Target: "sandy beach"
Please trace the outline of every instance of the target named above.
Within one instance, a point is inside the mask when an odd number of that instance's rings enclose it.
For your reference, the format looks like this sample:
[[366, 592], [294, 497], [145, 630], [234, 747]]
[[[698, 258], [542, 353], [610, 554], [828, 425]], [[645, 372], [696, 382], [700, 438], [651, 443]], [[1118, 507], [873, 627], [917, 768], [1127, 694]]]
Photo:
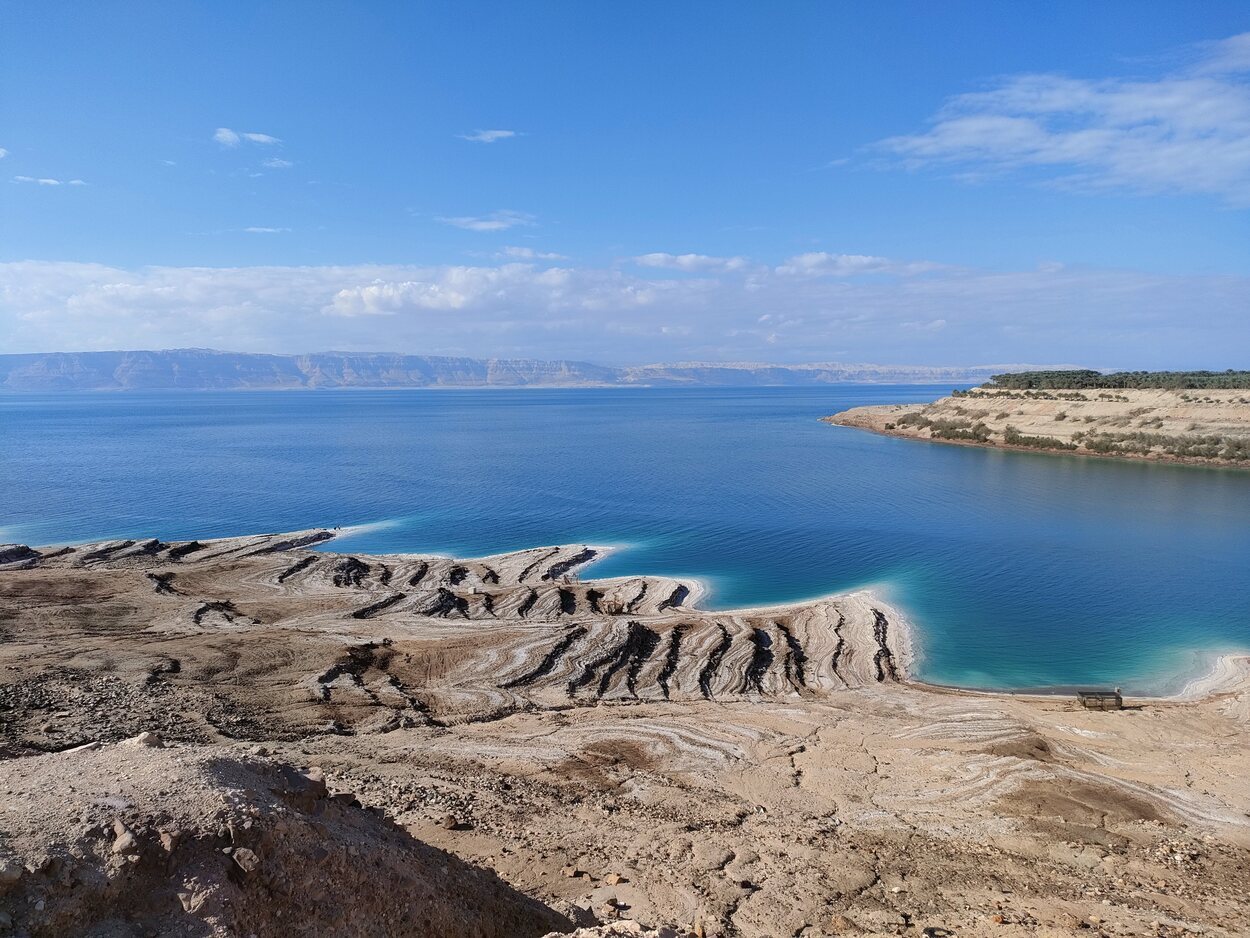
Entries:
[[88, 921], [122, 921], [162, 934], [302, 934], [290, 910], [316, 907], [306, 921], [339, 922], [340, 933], [545, 935], [584, 926], [678, 936], [1245, 934], [1250, 883], [1250, 661], [1229, 655], [1175, 699], [1131, 699], [1123, 712], [1086, 712], [1070, 697], [980, 693], [920, 684], [909, 675], [916, 641], [904, 615], [870, 588], [777, 606], [705, 611], [699, 583], [670, 577], [583, 577], [603, 549], [561, 545], [476, 558], [336, 553], [330, 530], [182, 543], [126, 540], [64, 548], [0, 547], [0, 746], [0, 910], [21, 934], [68, 934]]

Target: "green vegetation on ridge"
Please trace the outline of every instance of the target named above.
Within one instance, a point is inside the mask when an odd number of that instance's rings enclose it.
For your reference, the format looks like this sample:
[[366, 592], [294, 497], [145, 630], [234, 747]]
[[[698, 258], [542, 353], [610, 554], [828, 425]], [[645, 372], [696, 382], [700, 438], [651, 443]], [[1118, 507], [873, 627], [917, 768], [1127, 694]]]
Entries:
[[1106, 374], [1090, 369], [1042, 371], [994, 375], [984, 388], [1037, 390], [1044, 389], [1245, 389], [1250, 388], [1250, 371], [1243, 370], [1170, 372], [1166, 371], [1155, 372], [1137, 371]]

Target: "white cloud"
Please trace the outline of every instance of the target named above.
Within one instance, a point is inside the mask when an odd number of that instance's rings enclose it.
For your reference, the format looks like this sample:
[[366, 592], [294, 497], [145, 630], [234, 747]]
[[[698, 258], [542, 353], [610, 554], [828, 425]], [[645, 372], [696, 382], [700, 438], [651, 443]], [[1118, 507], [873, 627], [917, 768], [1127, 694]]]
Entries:
[[222, 127], [216, 129], [212, 138], [220, 145], [233, 148], [238, 146], [244, 141], [264, 145], [274, 145], [282, 142], [279, 138], [267, 134], [252, 132], [237, 132], [229, 128]]
[[8, 156], [9, 152], [6, 148], [0, 147], [0, 160]]
[[1200, 74], [1234, 74], [1240, 72], [1250, 72], [1250, 31], [1221, 40], [1200, 44], [1198, 60], [1192, 71]]
[[13, 181], [17, 183], [27, 183], [53, 187], [62, 185], [77, 186], [86, 186], [86, 181], [79, 179], [61, 180], [56, 178], [48, 177], [33, 177], [25, 175], [17, 175], [13, 177]]
[[437, 221], [442, 223], [472, 231], [483, 232], [501, 231], [520, 226], [536, 226], [535, 216], [525, 213], [507, 210], [500, 210], [484, 216], [437, 217]]
[[672, 269], [686, 271], [730, 271], [742, 269], [747, 266], [747, 260], [742, 257], [719, 257], [692, 253], [677, 255], [660, 252], [654, 252], [633, 258], [634, 262], [640, 266], [653, 268]]
[[717, 272], [696, 278], [634, 275], [619, 269], [504, 263], [498, 265], [193, 268], [153, 267], [128, 270], [100, 265], [31, 261], [0, 265], [0, 347], [10, 351], [208, 346], [249, 351], [386, 350], [483, 357], [575, 358], [606, 361], [753, 360], [794, 361], [842, 360], [947, 363], [982, 361], [1071, 361], [1127, 367], [1232, 367], [1236, 353], [1250, 346], [1250, 277], [1154, 275], [1131, 271], [1072, 268], [993, 271], [946, 267], [920, 277], [796, 276], [753, 264], [750, 275]]
[[506, 246], [496, 256], [521, 260], [538, 260], [557, 261], [568, 260], [567, 256], [558, 253], [537, 251], [529, 247], [517, 246]]
[[266, 234], [290, 232], [292, 229], [288, 227], [275, 227], [249, 226], [242, 230], [247, 233]]
[[510, 130], [495, 129], [491, 130], [481, 130], [479, 129], [470, 134], [463, 134], [457, 135], [460, 139], [487, 144], [514, 137], [518, 135], [516, 131]]
[[971, 180], [1012, 173], [1031, 173], [1047, 183], [1084, 191], [1115, 189], [1146, 193], [1194, 193], [1215, 196], [1234, 206], [1250, 206], [1250, 57], [1249, 33], [1201, 47], [1198, 61], [1182, 71], [1150, 78], [1083, 79], [1051, 74], [1023, 74], [999, 80], [990, 89], [949, 98], [923, 132], [886, 139], [877, 146], [912, 168], [941, 165]]
[[775, 269], [777, 273], [786, 276], [829, 277], [845, 278], [868, 274], [889, 274], [903, 276], [911, 276], [940, 269], [942, 265], [927, 261], [899, 261], [877, 256], [844, 254], [835, 254], [824, 252], [808, 252], [788, 259]]
[[262, 165], [271, 169], [287, 169], [292, 167], [294, 163], [288, 160], [279, 158], [270, 158], [262, 161]]

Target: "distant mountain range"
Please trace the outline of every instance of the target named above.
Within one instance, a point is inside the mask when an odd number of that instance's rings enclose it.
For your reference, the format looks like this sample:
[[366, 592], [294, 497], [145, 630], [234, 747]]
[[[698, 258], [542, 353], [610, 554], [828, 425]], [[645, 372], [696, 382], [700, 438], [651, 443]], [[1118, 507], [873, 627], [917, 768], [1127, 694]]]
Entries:
[[981, 383], [996, 373], [1032, 370], [1037, 365], [1003, 364], [951, 367], [829, 363], [786, 365], [751, 363], [682, 363], [613, 367], [582, 362], [515, 359], [480, 359], [394, 354], [329, 352], [303, 355], [250, 354], [198, 349], [152, 351], [64, 352], [0, 355], [0, 391], [115, 390], [198, 390], [375, 388], [637, 386], [802, 386], [841, 383]]

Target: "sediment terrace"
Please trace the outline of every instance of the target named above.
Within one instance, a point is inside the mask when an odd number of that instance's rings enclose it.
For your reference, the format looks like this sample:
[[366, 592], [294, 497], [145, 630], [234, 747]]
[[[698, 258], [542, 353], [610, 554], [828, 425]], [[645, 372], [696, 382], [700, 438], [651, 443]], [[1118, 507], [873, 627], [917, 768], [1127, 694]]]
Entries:
[[1076, 388], [1021, 389], [984, 386], [925, 404], [862, 406], [825, 418], [828, 422], [894, 436], [957, 444], [1091, 456], [1108, 456], [1194, 464], [1250, 468], [1250, 389]]
[[[699, 585], [657, 576], [583, 580], [578, 573], [600, 555], [594, 546], [557, 546], [474, 559], [329, 553], [329, 531], [207, 541], [127, 540], [62, 548], [0, 547], [0, 827], [0, 912], [26, 934], [68, 934], [88, 911], [177, 934], [292, 933], [290, 917], [252, 914], [259, 894], [281, 904], [310, 888], [341, 902], [330, 872], [298, 886], [299, 849], [317, 839], [320, 798], [331, 798], [337, 830], [308, 862], [332, 872], [355, 862], [378, 865], [364, 889], [393, 934], [497, 933], [450, 916], [446, 901], [412, 884], [452, 862], [519, 935], [625, 918], [699, 935], [943, 934], [1066, 934], [1075, 927], [1139, 934], [1235, 934], [1246, 919], [1250, 861], [1250, 684], [1239, 662], [1217, 696], [1113, 714], [1085, 714], [1066, 701], [967, 694], [908, 682], [908, 632], [898, 613], [866, 591], [780, 607], [718, 612], [698, 608]], [[357, 934], [364, 919], [309, 920], [307, 934]], [[183, 817], [181, 787], [202, 793], [199, 814]], [[400, 879], [387, 879], [396, 855], [421, 858]], [[240, 808], [251, 783], [280, 793]], [[159, 733], [155, 754], [121, 740]], [[176, 816], [186, 851], [164, 846]], [[392, 893], [416, 890], [408, 921]], [[104, 875], [108, 890], [68, 888]], [[391, 826], [353, 817], [363, 804]]]

